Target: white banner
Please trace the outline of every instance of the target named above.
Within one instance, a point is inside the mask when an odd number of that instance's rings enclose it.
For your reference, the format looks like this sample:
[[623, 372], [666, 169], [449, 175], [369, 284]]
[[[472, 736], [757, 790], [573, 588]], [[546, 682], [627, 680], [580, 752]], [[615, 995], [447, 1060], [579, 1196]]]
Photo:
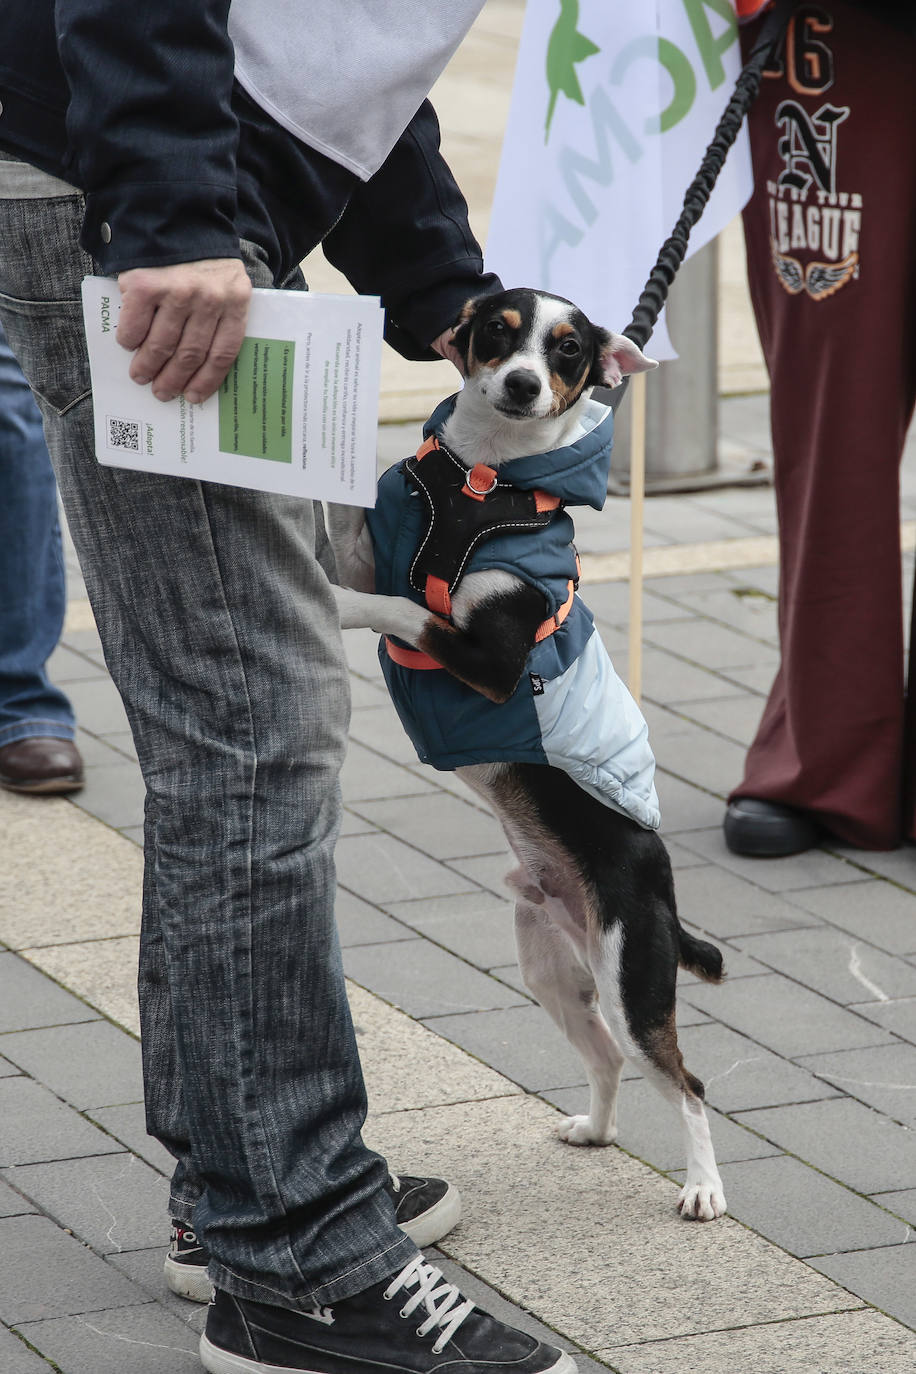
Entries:
[[[528, 0], [515, 80], [487, 246], [487, 265], [510, 286], [534, 286], [574, 300], [595, 322], [620, 332], [628, 322], [656, 256], [680, 214], [684, 193], [695, 174], [741, 68], [737, 27], [730, 0]], [[689, 254], [710, 241], [736, 215], [752, 191], [752, 178], [745, 130], [730, 152], [703, 217], [691, 233]], [[661, 316], [647, 352], [660, 359], [677, 357]]]

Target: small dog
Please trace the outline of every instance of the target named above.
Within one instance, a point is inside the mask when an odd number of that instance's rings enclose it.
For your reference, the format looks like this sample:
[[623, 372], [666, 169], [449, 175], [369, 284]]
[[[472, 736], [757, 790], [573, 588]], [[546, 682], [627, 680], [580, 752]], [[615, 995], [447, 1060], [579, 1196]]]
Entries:
[[645, 721], [614, 672], [588, 611], [575, 593], [577, 564], [566, 503], [604, 505], [613, 417], [590, 396], [593, 385], [617, 386], [624, 375], [656, 366], [629, 339], [594, 326], [570, 301], [530, 290], [513, 290], [467, 303], [452, 341], [465, 363], [466, 386], [431, 417], [420, 453], [383, 475], [374, 512], [335, 506], [328, 514], [341, 584], [335, 589], [343, 628], [370, 627], [384, 636], [379, 654], [395, 703], [422, 760], [458, 772], [496, 814], [518, 865], [506, 879], [516, 896], [515, 922], [521, 971], [526, 985], [582, 1055], [590, 1088], [589, 1112], [562, 1121], [558, 1134], [572, 1145], [609, 1145], [616, 1138], [616, 1102], [623, 1063], [628, 1058], [680, 1112], [688, 1174], [677, 1205], [688, 1219], [712, 1220], [727, 1210], [703, 1103], [703, 1084], [685, 1069], [675, 1029], [675, 985], [678, 965], [713, 983], [724, 976], [720, 952], [685, 931], [677, 919], [670, 860], [657, 833], [658, 815]]

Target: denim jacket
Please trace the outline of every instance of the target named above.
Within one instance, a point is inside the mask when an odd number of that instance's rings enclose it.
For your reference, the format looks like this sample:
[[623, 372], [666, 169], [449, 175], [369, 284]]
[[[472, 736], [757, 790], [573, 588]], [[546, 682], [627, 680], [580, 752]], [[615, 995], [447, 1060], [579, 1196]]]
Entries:
[[[82, 243], [101, 271], [112, 275], [132, 267], [158, 266], [210, 257], [239, 257], [239, 237], [250, 238], [265, 250], [276, 281], [282, 280], [317, 243], [359, 291], [381, 295], [387, 314], [386, 337], [405, 357], [432, 358], [427, 344], [454, 320], [467, 297], [499, 289], [498, 280], [483, 271], [481, 251], [468, 225], [466, 204], [439, 152], [439, 127], [430, 103], [424, 102], [380, 170], [367, 183], [292, 136], [251, 100], [233, 80], [234, 54], [227, 32], [229, 0], [158, 0], [148, 4], [109, 0], [8, 0], [0, 6], [0, 148], [82, 189], [87, 197]], [[354, 92], [354, 118], [368, 117]]]

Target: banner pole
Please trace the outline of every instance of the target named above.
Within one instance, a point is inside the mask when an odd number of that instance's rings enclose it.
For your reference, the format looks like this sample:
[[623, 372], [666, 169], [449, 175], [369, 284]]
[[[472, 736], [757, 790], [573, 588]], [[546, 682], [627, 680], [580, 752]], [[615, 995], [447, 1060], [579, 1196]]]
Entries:
[[646, 419], [646, 378], [644, 372], [630, 377], [630, 412], [631, 434], [630, 459], [630, 546], [628, 686], [633, 697], [638, 704], [641, 696], [642, 678], [643, 561], [643, 529], [645, 474]]

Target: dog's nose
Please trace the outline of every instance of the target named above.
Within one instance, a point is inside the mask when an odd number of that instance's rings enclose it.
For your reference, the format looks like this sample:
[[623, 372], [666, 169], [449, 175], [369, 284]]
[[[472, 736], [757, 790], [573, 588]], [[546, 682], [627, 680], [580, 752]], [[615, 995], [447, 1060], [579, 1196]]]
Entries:
[[541, 381], [534, 372], [526, 369], [516, 369], [507, 375], [504, 382], [505, 391], [512, 401], [519, 405], [526, 405], [538, 395], [541, 389]]

